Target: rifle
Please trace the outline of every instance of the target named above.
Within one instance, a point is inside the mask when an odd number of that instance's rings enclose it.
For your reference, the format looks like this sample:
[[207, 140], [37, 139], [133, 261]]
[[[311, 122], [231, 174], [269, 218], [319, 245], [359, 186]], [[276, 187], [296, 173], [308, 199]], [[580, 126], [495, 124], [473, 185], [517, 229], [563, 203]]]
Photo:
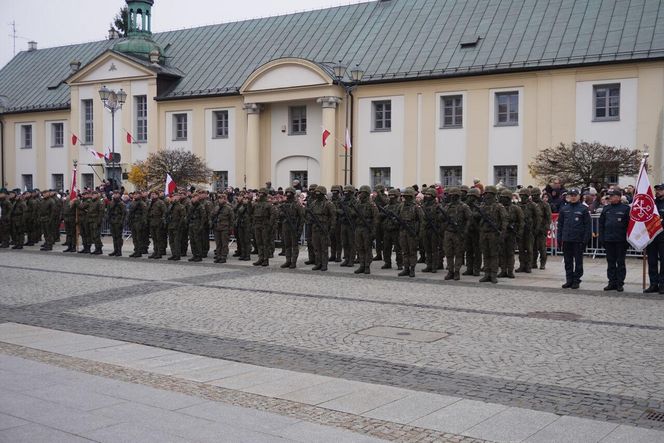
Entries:
[[348, 222], [350, 226], [353, 231], [355, 230], [355, 226], [349, 214], [348, 214], [346, 205], [344, 202], [344, 200], [341, 200], [340, 203], [343, 213], [344, 216]]
[[488, 224], [490, 225], [490, 226], [495, 232], [500, 234], [501, 230], [500, 229], [496, 224], [486, 213], [480, 206], [473, 203], [472, 205], [477, 208], [478, 212], [483, 220]]
[[353, 210], [358, 216], [358, 217], [362, 222], [363, 226], [368, 229], [371, 230], [371, 228], [368, 224], [364, 217], [362, 216], [354, 205], [350, 205]]
[[438, 212], [443, 216], [444, 220], [444, 222], [449, 223], [454, 228], [455, 232], [457, 232], [459, 228], [457, 223], [444, 211], [440, 205], [436, 206]]
[[309, 207], [305, 207], [305, 211], [311, 215], [311, 218], [316, 226], [326, 235], [328, 235], [328, 231], [323, 226], [318, 218]]
[[[434, 233], [439, 240], [442, 241], [443, 239], [440, 234], [439, 229], [434, 220], [433, 220], [428, 216], [427, 212], [423, 209], [423, 214], [429, 227]], [[437, 205], [436, 206], [437, 208], [441, 208]]]
[[299, 232], [296, 226], [293, 222], [291, 217], [287, 210], [282, 206], [282, 210], [285, 218], [288, 224], [294, 233], [296, 234]]
[[417, 232], [409, 225], [393, 212], [385, 207], [377, 206], [379, 210], [389, 217], [400, 226], [406, 230], [412, 237], [418, 237]]

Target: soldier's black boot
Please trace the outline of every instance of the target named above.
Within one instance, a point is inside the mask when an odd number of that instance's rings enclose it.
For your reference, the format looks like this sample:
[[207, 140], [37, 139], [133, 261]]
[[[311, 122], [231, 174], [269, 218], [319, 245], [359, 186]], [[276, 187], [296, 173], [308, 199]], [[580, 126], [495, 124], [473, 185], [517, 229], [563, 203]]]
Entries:
[[490, 277], [490, 279], [491, 283], [496, 284], [498, 283], [497, 276], [496, 278], [496, 273], [492, 273]]
[[117, 255], [117, 251], [115, 249], [112, 253], [106, 254], [109, 256], [115, 256]]
[[399, 277], [408, 276], [410, 272], [409, 269], [409, 267], [407, 267], [402, 270], [402, 271], [397, 274]]
[[499, 278], [506, 278], [508, 275], [508, 273], [504, 270], [503, 270], [496, 276]]
[[270, 260], [266, 259], [262, 261], [261, 266], [265, 267], [269, 266], [269, 261]]
[[392, 267], [391, 263], [385, 263], [382, 267], [381, 265], [381, 269], [391, 269]]
[[426, 273], [428, 273], [432, 272], [432, 268], [428, 265], [426, 267], [421, 270], [421, 272]]
[[491, 275], [489, 273], [485, 273], [484, 277], [483, 277], [478, 281], [481, 283], [490, 282], [491, 280]]
[[252, 263], [253, 266], [261, 266], [263, 261], [263, 260], [259, 258], [257, 261]]
[[447, 271], [449, 272], [445, 275], [444, 280], [450, 280], [454, 278], [454, 273], [450, 271]]
[[467, 276], [472, 276], [473, 274], [473, 273], [472, 269], [467, 269], [466, 271], [462, 273], [462, 275]]
[[617, 289], [617, 285], [613, 283], [610, 282], [607, 286], [603, 288], [604, 291], [608, 291], [615, 290]]
[[95, 248], [94, 252], [91, 253], [94, 255], [101, 255], [102, 253], [102, 248]]
[[316, 271], [321, 270], [322, 266], [323, 265], [316, 265], [311, 269], [314, 271]]
[[297, 265], [297, 259], [292, 259], [290, 263], [289, 269], [295, 269]]
[[280, 266], [280, 268], [285, 269], [285, 268], [289, 268], [291, 264], [292, 263], [288, 260]]
[[572, 289], [579, 289], [580, 285], [580, 281], [575, 281], [575, 283], [574, 281], [570, 287]]
[[360, 267], [354, 271], [354, 274], [359, 274], [364, 273], [365, 269], [365, 266], [361, 265], [360, 266]]
[[571, 281], [568, 281], [564, 284], [560, 286], [564, 289], [566, 289], [571, 288], [573, 284]]
[[374, 256], [372, 261], [381, 261], [383, 260], [382, 255], [379, 251], [375, 256]]
[[372, 273], [370, 271], [370, 266], [366, 266], [364, 270], [364, 274], [368, 274]]
[[455, 281], [459, 281], [460, 279], [460, 274], [457, 270], [457, 272], [454, 272], [454, 274], [453, 278]]
[[524, 267], [520, 266], [519, 268], [515, 269], [516, 274], [517, 273], [526, 272]]
[[644, 290], [643, 289], [643, 293], [656, 293], [660, 290], [659, 289], [658, 285], [652, 285], [652, 283], [649, 287]]
[[415, 266], [413, 265], [414, 266], [410, 266], [409, 273], [409, 277], [413, 278], [414, 276], [415, 278]]
[[515, 277], [514, 273], [512, 271], [508, 271], [506, 277], [512, 279], [516, 278]]

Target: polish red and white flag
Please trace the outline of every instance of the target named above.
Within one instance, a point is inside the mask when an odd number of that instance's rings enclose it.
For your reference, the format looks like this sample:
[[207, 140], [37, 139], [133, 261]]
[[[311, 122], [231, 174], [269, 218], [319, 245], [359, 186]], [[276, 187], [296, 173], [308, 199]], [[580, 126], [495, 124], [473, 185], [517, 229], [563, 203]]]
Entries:
[[325, 129], [324, 129], [322, 133], [322, 146], [325, 147], [326, 147], [328, 137], [332, 134], [331, 133], [329, 130]]
[[77, 169], [75, 166], [73, 170], [72, 182], [70, 190], [70, 200], [73, 200], [77, 198]]
[[88, 151], [94, 158], [99, 159], [104, 159], [105, 157], [105, 155], [90, 148], [87, 148]]
[[170, 195], [175, 192], [176, 188], [176, 184], [170, 175], [170, 174], [167, 173], [164, 193], [166, 196]]
[[642, 251], [657, 235], [663, 231], [661, 218], [655, 202], [655, 196], [647, 174], [647, 155], [642, 161], [641, 166], [636, 185], [635, 194], [631, 207], [627, 233], [627, 241], [638, 251]]
[[350, 148], [352, 148], [351, 138], [350, 135], [350, 131], [348, 127], [347, 126], [345, 133], [345, 141], [344, 148], [347, 152]]

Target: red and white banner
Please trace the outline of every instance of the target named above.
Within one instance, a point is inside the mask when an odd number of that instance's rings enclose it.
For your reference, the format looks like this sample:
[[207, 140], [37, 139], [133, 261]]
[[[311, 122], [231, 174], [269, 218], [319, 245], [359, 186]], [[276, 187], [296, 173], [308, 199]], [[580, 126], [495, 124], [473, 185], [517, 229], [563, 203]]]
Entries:
[[76, 189], [77, 185], [77, 170], [75, 166], [73, 170], [72, 182], [70, 190], [70, 200], [73, 200], [77, 198], [77, 193]]
[[97, 159], [103, 159], [106, 157], [105, 155], [90, 148], [87, 148], [87, 150], [91, 155]]
[[328, 137], [331, 135], [331, 132], [326, 129], [324, 129], [322, 135], [322, 146], [325, 147], [326, 147]]
[[76, 134], [72, 133], [71, 140], [73, 146], [75, 146], [77, 144], [78, 140], [78, 138]]
[[167, 173], [164, 193], [166, 196], [170, 195], [175, 192], [176, 188], [176, 184], [173, 180], [171, 176]]
[[630, 212], [630, 218], [627, 231], [627, 240], [636, 251], [641, 251], [663, 230], [660, 216], [655, 202], [655, 198], [647, 173], [647, 156], [642, 162], [636, 185], [635, 193]]
[[344, 147], [347, 152], [352, 146], [349, 128], [346, 128], [345, 135], [345, 142]]

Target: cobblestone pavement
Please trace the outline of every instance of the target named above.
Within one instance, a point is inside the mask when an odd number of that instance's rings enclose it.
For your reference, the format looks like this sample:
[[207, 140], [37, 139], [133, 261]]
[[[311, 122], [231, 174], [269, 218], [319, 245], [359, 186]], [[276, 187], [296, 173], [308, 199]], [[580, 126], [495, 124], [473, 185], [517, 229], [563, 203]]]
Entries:
[[[664, 409], [664, 300], [661, 296], [647, 297], [636, 292], [635, 274], [640, 271], [640, 261], [630, 260], [631, 292], [623, 294], [598, 292], [597, 286], [603, 282], [603, 260], [588, 263], [587, 290], [574, 292], [554, 289], [552, 282], [559, 283], [560, 263], [553, 257], [547, 270], [494, 286], [478, 285], [473, 279], [450, 284], [437, 275], [404, 280], [384, 271], [364, 277], [331, 265], [331, 272], [324, 274], [302, 269], [292, 272], [276, 269], [284, 261], [276, 258], [269, 269], [257, 269], [235, 260], [226, 265], [178, 263], [31, 252], [1, 251], [0, 273], [7, 284], [0, 289], [0, 320], [28, 324], [127, 341], [247, 363], [375, 383], [543, 411], [664, 430], [664, 423], [648, 419], [648, 411]], [[394, 336], [368, 335], [362, 332], [377, 325], [399, 328]], [[433, 342], [415, 341], [419, 330], [443, 333], [447, 336]]]

